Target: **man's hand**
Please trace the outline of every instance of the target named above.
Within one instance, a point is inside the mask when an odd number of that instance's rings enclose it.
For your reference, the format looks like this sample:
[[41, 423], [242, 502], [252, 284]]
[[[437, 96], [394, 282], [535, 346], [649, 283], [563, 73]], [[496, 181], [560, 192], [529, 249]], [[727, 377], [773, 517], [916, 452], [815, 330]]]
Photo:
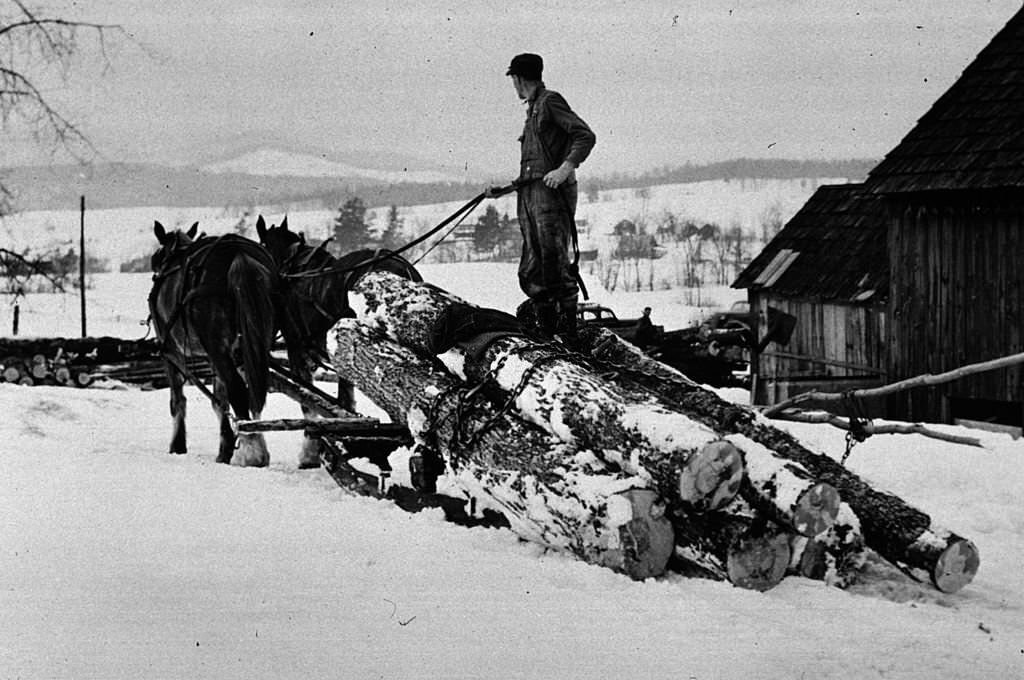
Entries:
[[566, 160], [559, 168], [549, 172], [544, 176], [543, 180], [546, 186], [550, 188], [557, 188], [571, 176], [576, 167]]
[[490, 186], [485, 189], [483, 193], [485, 198], [492, 199], [500, 197], [509, 193], [515, 189], [514, 184], [502, 186]]

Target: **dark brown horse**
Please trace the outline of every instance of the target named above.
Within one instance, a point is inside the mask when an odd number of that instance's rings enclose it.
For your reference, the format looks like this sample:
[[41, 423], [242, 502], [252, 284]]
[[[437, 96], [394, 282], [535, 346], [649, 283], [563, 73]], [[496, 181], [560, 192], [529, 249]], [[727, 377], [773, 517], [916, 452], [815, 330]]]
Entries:
[[[191, 376], [185, 359], [205, 355], [214, 373], [212, 393], [208, 392], [220, 422], [220, 440], [217, 462], [266, 467], [270, 459], [262, 434], [236, 434], [230, 412], [238, 419], [258, 418], [265, 404], [268, 388], [268, 361], [280, 314], [279, 278], [270, 255], [255, 242], [236, 235], [213, 237], [197, 234], [198, 223], [187, 231], [168, 231], [157, 221], [153, 230], [161, 246], [151, 259], [154, 276], [148, 303], [170, 384], [173, 427], [170, 451], [175, 454], [187, 452], [185, 420], [186, 402], [182, 386]], [[205, 392], [201, 382], [192, 380]]]
[[[290, 361], [299, 377], [308, 381], [316, 364], [325, 360], [327, 333], [339, 319], [356, 317], [349, 304], [348, 293], [356, 280], [369, 271], [378, 270], [388, 271], [415, 281], [423, 280], [412, 264], [388, 250], [361, 249], [336, 258], [322, 245], [315, 247], [307, 244], [303, 235], [289, 230], [286, 217], [279, 226], [267, 226], [263, 217], [259, 215], [256, 226], [259, 238], [279, 267], [287, 319], [299, 347], [294, 347], [287, 337]], [[338, 397], [343, 407], [354, 412], [353, 384], [339, 376]], [[316, 440], [307, 438], [304, 447], [311, 457], [317, 450]]]

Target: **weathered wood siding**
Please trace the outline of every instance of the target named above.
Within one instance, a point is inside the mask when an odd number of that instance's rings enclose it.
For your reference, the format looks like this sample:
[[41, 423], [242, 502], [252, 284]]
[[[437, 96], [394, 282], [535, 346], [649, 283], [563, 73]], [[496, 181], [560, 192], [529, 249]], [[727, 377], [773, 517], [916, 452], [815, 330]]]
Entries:
[[887, 311], [885, 307], [794, 299], [770, 295], [765, 291], [752, 293], [752, 308], [758, 311], [761, 336], [769, 305], [798, 319], [790, 341], [783, 346], [773, 342], [757, 357], [755, 403], [770, 404], [812, 389], [835, 391], [878, 385], [884, 383], [887, 359], [885, 343]]
[[[1024, 307], [1024, 266], [1021, 248], [1024, 237], [1024, 193], [958, 192], [943, 198], [902, 198], [891, 205], [889, 239], [891, 270], [891, 306], [889, 375], [892, 380], [951, 370], [967, 364], [996, 358], [1023, 351], [1022, 341], [1022, 311]], [[915, 390], [906, 394], [896, 406], [899, 417], [943, 423], [958, 415], [950, 410], [950, 400], [976, 399], [1019, 403], [1023, 397], [1021, 368], [1014, 367], [962, 379], [939, 387]]]

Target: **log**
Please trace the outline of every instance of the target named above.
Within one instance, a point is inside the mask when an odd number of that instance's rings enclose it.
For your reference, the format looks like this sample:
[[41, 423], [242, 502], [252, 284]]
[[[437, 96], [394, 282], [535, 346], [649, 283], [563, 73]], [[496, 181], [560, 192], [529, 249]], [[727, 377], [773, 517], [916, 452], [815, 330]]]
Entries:
[[815, 537], [796, 536], [791, 543], [792, 557], [788, 572], [805, 577], [824, 581], [828, 584], [841, 588], [846, 588], [855, 583], [867, 560], [866, 547], [857, 516], [848, 504], [842, 503], [835, 523]]
[[[640, 399], [594, 372], [590, 367], [562, 349], [534, 342], [522, 336], [504, 335], [479, 352], [466, 353], [458, 349], [448, 353], [449, 368], [458, 375], [500, 393], [521, 416], [571, 446], [595, 452], [608, 466], [620, 468], [628, 474], [652, 477], [660, 494], [671, 502], [680, 501], [696, 512], [722, 507], [738, 494], [743, 472], [742, 457], [731, 445], [723, 444], [714, 430], [676, 411], [670, 410], [645, 393]], [[360, 278], [353, 287], [352, 303], [359, 317], [402, 345], [424, 355], [430, 354], [433, 329], [449, 306], [465, 302], [432, 285], [410, 281], [382, 272], [372, 272]]]
[[768, 590], [782, 581], [792, 560], [792, 545], [796, 537], [758, 514], [750, 505], [738, 498], [721, 510], [691, 516], [670, 514], [677, 537], [676, 559], [704, 571], [706, 575], [721, 580], [727, 580], [739, 587], [761, 591]]
[[723, 432], [742, 435], [772, 451], [774, 455], [799, 464], [814, 478], [835, 488], [844, 502], [848, 503], [859, 519], [866, 544], [892, 563], [930, 581], [941, 591], [951, 593], [958, 591], [973, 579], [980, 565], [980, 556], [973, 542], [934, 523], [929, 515], [892, 494], [877, 489], [830, 457], [809, 450], [790, 434], [773, 426], [768, 420], [750, 408], [730, 403], [690, 380], [677, 371], [646, 356], [638, 349], [600, 328], [588, 327], [580, 331], [581, 343], [610, 370], [617, 370], [620, 380], [648, 389], [664, 404], [684, 410], [694, 418]]
[[337, 342], [333, 355], [334, 366], [397, 423], [406, 424], [417, 445], [436, 452], [444, 462], [446, 475], [482, 503], [503, 513], [519, 536], [640, 579], [663, 573], [673, 550], [673, 532], [661, 503], [646, 477], [620, 470], [607, 470], [595, 455], [554, 440], [550, 435], [512, 412], [499, 410], [480, 392], [471, 392], [437, 363], [387, 339], [364, 324], [348, 319], [339, 322], [333, 332]]

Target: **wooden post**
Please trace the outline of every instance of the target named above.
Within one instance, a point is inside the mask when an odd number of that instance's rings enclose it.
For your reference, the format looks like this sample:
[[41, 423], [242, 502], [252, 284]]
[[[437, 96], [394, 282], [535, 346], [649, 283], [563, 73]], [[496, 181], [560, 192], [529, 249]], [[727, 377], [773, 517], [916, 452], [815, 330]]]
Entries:
[[85, 198], [83, 194], [80, 198], [80, 246], [79, 269], [80, 301], [81, 329], [81, 335], [84, 339], [87, 335], [85, 270], [86, 266], [85, 243]]

